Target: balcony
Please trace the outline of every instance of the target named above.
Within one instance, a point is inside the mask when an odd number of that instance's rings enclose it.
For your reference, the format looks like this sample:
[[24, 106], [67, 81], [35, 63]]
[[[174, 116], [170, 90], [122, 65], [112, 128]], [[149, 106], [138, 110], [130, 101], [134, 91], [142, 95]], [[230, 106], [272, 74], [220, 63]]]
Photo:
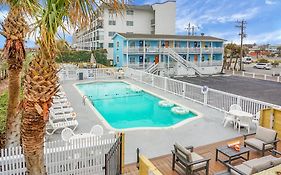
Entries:
[[[176, 52], [182, 54], [186, 53], [195, 54], [200, 54], [202, 50], [202, 54], [209, 54], [213, 53], [216, 54], [224, 52], [222, 47], [210, 48], [212, 47], [206, 48], [195, 48], [177, 47], [173, 47], [175, 48], [171, 48]], [[144, 53], [144, 47], [129, 47], [128, 52], [131, 53]], [[161, 52], [161, 48], [155, 47], [147, 47], [146, 49], [145, 47], [145, 52], [148, 53], [157, 53]], [[123, 52], [126, 53], [127, 53], [127, 47], [124, 47]]]
[[223, 47], [213, 47], [213, 53], [223, 53]]

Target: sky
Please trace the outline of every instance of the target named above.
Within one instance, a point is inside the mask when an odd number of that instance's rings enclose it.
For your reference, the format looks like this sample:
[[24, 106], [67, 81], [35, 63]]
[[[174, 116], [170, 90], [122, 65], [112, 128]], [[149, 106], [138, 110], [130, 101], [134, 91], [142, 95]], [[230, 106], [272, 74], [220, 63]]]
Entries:
[[[196, 32], [197, 34], [204, 33], [205, 35], [209, 35], [225, 39], [228, 42], [232, 42], [239, 43], [239, 28], [235, 27], [237, 20], [246, 20], [246, 30], [247, 36], [245, 39], [245, 43], [270, 44], [281, 44], [281, 11], [280, 13], [281, 5], [281, 0], [176, 0], [177, 9], [176, 10], [176, 28], [177, 34], [187, 34], [186, 28], [189, 23], [200, 28]], [[167, 0], [135, 0], [131, 3], [140, 5], [145, 4], [152, 4], [158, 2], [163, 2]], [[2, 23], [8, 12], [8, 7], [0, 6], [0, 21]], [[26, 47], [34, 47], [34, 36], [32, 36], [26, 40]], [[65, 35], [65, 39], [71, 43], [72, 29], [70, 33]], [[5, 42], [5, 38], [1, 36], [0, 39], [0, 48], [2, 48]]]

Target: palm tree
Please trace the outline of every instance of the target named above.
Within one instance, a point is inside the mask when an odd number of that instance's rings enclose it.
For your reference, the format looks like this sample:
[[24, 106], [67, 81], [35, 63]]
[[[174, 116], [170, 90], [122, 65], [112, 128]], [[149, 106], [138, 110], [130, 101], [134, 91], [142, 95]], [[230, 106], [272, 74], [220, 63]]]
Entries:
[[[43, 145], [45, 133], [45, 125], [48, 118], [48, 110], [51, 105], [52, 100], [52, 96], [54, 96], [58, 89], [58, 77], [56, 76], [57, 70], [57, 66], [55, 62], [55, 59], [58, 53], [58, 49], [56, 47], [56, 38], [59, 28], [66, 29], [65, 22], [74, 26], [82, 26], [89, 24], [94, 14], [94, 10], [100, 6], [93, 0], [47, 0], [40, 14], [40, 18], [37, 23], [40, 35], [37, 41], [40, 48], [37, 54], [30, 64], [29, 70], [26, 74], [24, 84], [24, 92], [23, 115], [21, 132], [22, 140], [22, 144], [24, 151], [25, 160], [27, 164], [27, 171], [29, 175], [36, 175], [45, 174], [46, 172], [44, 165]], [[122, 3], [120, 3], [116, 0], [112, 0], [104, 4], [109, 6], [114, 10], [118, 10], [122, 7]]]
[[6, 39], [6, 40], [3, 52], [3, 58], [7, 59], [8, 67], [8, 75], [9, 79], [8, 84], [8, 93], [9, 91], [8, 102], [7, 114], [6, 125], [6, 142], [5, 147], [19, 146], [20, 142], [20, 128], [21, 116], [18, 111], [20, 100], [21, 75], [21, 71], [23, 66], [23, 60], [25, 59], [25, 55], [24, 40], [29, 29], [28, 25], [24, 18], [25, 14], [31, 14], [37, 9], [38, 5], [37, 1], [31, 0], [0, 0], [0, 4], [10, 5], [10, 10], [7, 16], [2, 25], [3, 30], [1, 33]]

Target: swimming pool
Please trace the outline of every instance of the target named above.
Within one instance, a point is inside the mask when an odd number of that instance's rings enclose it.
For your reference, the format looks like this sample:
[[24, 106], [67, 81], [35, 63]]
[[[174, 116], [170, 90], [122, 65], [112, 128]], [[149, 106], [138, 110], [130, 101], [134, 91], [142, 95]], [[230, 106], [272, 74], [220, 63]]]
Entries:
[[162, 107], [158, 104], [162, 99], [144, 91], [134, 86], [128, 84], [124, 82], [96, 82], [92, 83], [77, 84], [76, 85], [80, 92], [88, 98], [94, 107], [102, 116], [107, 122], [110, 126], [116, 129], [141, 128], [146, 127], [168, 127], [176, 124], [184, 120], [197, 116], [194, 112], [190, 111], [185, 114], [177, 114], [171, 111], [173, 107]]

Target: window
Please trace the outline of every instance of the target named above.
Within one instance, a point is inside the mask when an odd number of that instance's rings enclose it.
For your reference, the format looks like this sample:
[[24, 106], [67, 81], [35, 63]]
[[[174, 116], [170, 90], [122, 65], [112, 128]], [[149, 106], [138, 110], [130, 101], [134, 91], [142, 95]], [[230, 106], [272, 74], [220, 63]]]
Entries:
[[109, 20], [109, 25], [116, 25], [116, 21], [114, 20]]
[[116, 62], [119, 63], [119, 56], [116, 57]]
[[117, 45], [118, 48], [119, 46], [119, 42], [118, 41], [116, 45]]
[[113, 43], [108, 43], [108, 47], [110, 48], [113, 48]]
[[127, 26], [133, 26], [133, 24], [134, 26], [133, 21], [127, 21], [126, 24], [127, 22]]
[[109, 32], [108, 35], [110, 37], [111, 37], [116, 33], [114, 32]]
[[127, 10], [127, 15], [134, 15], [134, 11], [132, 10]]

